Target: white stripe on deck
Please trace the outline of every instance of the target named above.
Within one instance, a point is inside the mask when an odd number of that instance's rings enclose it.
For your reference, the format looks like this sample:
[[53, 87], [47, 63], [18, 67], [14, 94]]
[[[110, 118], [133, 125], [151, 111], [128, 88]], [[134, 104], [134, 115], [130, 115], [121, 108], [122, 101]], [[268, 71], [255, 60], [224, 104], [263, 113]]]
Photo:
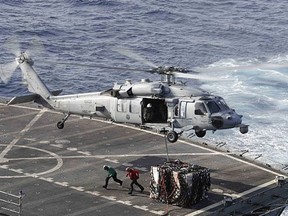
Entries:
[[30, 130], [30, 129], [38, 120], [45, 112], [45, 110], [40, 110], [38, 114], [31, 120], [19, 134], [15, 139], [13, 139], [11, 143], [2, 151], [0, 155], [0, 159], [3, 158], [23, 136], [26, 132]]

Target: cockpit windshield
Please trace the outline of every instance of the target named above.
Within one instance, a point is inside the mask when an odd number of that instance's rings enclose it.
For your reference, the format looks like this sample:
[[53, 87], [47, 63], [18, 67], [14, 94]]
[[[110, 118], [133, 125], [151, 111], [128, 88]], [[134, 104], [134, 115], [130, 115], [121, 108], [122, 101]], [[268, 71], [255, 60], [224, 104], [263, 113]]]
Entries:
[[206, 101], [206, 105], [210, 112], [211, 113], [218, 113], [221, 109], [217, 103], [215, 101], [211, 100], [212, 101]]
[[226, 103], [223, 98], [220, 98], [218, 103], [221, 105], [223, 105], [221, 106], [225, 109], [230, 109]]

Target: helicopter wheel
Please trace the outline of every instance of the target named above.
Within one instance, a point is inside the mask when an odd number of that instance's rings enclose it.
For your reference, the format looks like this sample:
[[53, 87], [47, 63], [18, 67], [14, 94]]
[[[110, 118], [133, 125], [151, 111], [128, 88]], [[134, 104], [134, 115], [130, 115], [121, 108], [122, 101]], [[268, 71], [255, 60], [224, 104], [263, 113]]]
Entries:
[[59, 129], [63, 129], [64, 127], [64, 123], [60, 121], [57, 123], [58, 130]]
[[197, 136], [198, 137], [204, 137], [206, 134], [206, 130], [196, 130], [195, 133]]
[[174, 131], [169, 131], [167, 135], [167, 140], [172, 143], [176, 142], [178, 139], [178, 134]]

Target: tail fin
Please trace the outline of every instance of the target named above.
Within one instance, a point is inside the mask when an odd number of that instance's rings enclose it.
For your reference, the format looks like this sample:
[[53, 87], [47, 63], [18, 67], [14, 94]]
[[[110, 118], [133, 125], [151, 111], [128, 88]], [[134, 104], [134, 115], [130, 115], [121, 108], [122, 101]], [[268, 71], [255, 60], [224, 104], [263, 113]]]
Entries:
[[23, 74], [24, 78], [26, 81], [28, 85], [28, 90], [33, 93], [35, 93], [41, 96], [45, 101], [49, 103], [49, 98], [52, 94], [47, 87], [43, 82], [35, 71], [32, 66], [34, 62], [33, 61], [26, 53], [20, 53], [22, 54], [18, 57], [16, 59]]

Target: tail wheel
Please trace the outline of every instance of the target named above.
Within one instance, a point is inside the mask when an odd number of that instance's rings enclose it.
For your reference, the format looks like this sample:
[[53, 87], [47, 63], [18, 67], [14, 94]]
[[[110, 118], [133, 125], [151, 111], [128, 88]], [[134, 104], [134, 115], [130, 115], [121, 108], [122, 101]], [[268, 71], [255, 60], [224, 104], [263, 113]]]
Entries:
[[240, 131], [242, 134], [246, 134], [248, 131], [248, 125], [246, 125], [241, 127], [240, 126]]
[[198, 137], [204, 137], [206, 134], [206, 130], [196, 130], [195, 133], [197, 136]]
[[60, 121], [57, 123], [58, 130], [59, 129], [63, 129], [64, 127], [64, 123]]
[[169, 131], [167, 135], [167, 140], [172, 143], [176, 142], [178, 139], [178, 133], [177, 133], [174, 131]]

